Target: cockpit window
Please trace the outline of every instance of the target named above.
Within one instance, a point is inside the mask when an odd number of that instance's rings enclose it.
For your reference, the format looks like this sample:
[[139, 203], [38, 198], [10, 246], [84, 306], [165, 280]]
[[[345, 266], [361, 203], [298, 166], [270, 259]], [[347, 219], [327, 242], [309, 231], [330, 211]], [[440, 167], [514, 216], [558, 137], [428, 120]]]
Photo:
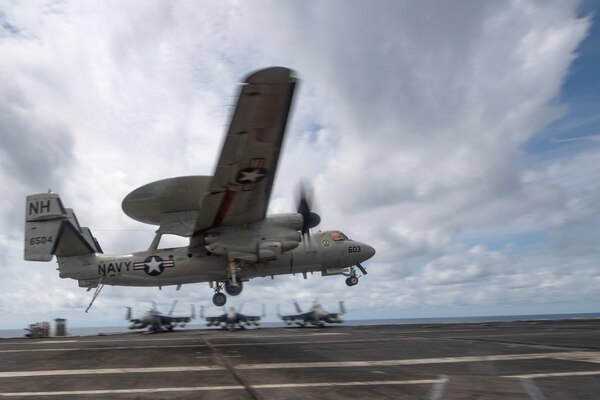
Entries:
[[331, 233], [331, 237], [333, 241], [344, 241], [349, 239], [342, 233], [338, 231], [332, 231]]

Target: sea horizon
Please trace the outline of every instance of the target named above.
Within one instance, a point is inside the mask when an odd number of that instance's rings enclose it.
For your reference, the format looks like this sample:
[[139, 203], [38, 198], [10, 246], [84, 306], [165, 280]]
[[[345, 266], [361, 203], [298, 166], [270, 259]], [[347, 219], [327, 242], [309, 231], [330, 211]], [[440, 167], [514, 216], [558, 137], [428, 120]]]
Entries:
[[[351, 326], [370, 325], [402, 325], [417, 324], [470, 323], [501, 322], [524, 321], [558, 320], [569, 319], [595, 319], [600, 318], [600, 312], [596, 313], [571, 313], [549, 314], [529, 314], [507, 315], [473, 316], [443, 317], [399, 318], [385, 319], [347, 319], [342, 324]], [[80, 336], [91, 336], [126, 333], [131, 331], [125, 323], [121, 326], [70, 327], [67, 320], [67, 336], [75, 337]], [[16, 328], [12, 329], [0, 329], [0, 338], [15, 338], [24, 337], [27, 332], [25, 327], [20, 329]], [[287, 325], [281, 321], [270, 321], [268, 322], [262, 322], [259, 328], [267, 328], [286, 327]], [[176, 330], [205, 329], [220, 329], [218, 328], [209, 328], [203, 323], [188, 323], [185, 328], [180, 328]], [[54, 337], [54, 326], [51, 326], [51, 337]]]

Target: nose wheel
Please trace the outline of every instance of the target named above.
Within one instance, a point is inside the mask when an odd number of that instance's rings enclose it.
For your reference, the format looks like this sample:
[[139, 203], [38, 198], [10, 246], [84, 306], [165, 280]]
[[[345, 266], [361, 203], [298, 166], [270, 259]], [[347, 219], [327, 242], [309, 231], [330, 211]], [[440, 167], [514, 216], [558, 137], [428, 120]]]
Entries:
[[347, 278], [346, 278], [345, 282], [347, 286], [354, 286], [358, 284], [358, 280], [359, 281], [357, 276], [351, 276]]

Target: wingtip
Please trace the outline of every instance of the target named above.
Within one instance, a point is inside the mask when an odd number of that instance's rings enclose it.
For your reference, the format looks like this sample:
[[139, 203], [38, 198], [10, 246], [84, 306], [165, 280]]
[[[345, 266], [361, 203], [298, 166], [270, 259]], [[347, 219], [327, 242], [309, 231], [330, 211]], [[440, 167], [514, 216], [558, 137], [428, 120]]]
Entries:
[[256, 71], [247, 76], [244, 83], [262, 84], [269, 83], [274, 83], [287, 82], [295, 78], [294, 71], [288, 68], [284, 67], [277, 66], [273, 66]]

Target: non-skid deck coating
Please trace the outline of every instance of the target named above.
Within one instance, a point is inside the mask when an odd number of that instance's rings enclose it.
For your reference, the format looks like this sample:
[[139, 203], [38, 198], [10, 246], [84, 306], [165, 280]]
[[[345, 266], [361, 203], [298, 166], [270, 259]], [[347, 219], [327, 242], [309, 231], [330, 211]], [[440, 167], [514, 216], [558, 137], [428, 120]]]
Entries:
[[362, 326], [343, 326], [320, 329], [267, 328], [242, 331], [194, 330], [160, 334], [138, 334], [40, 339], [0, 339], [0, 398], [48, 399], [295, 399], [600, 399], [600, 320], [571, 320], [505, 323]]

